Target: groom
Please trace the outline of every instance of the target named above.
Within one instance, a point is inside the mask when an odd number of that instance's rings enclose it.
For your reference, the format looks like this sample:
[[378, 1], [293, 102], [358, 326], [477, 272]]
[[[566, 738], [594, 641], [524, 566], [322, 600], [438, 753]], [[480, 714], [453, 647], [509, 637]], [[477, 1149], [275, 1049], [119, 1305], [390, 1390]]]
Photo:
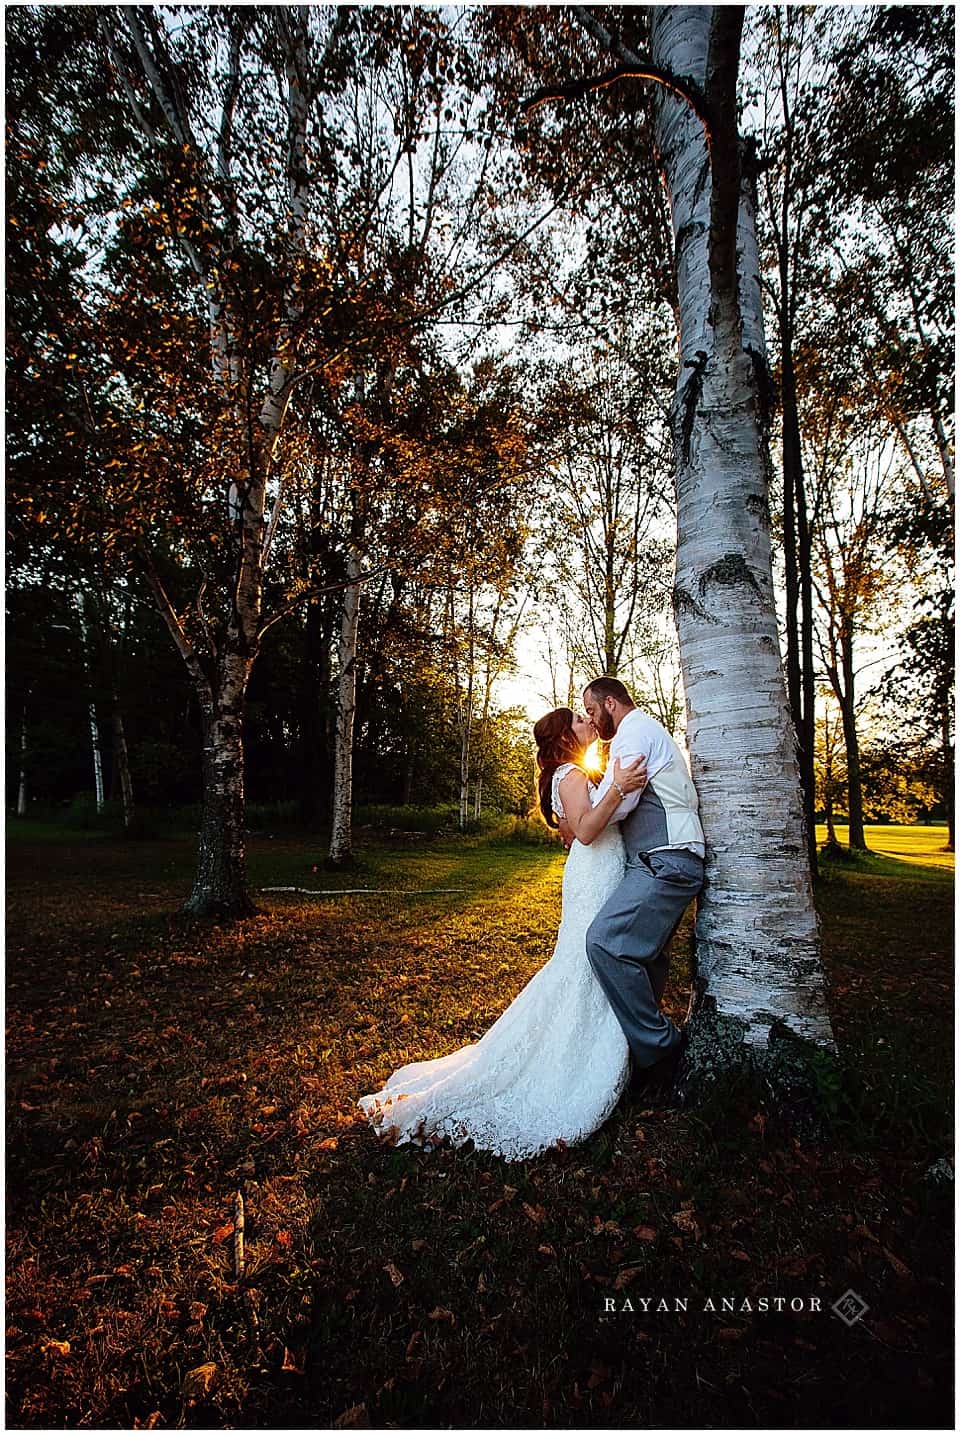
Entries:
[[583, 692], [585, 709], [602, 740], [612, 739], [607, 768], [597, 793], [601, 797], [612, 784], [615, 758], [624, 765], [640, 754], [646, 758], [647, 786], [625, 796], [609, 820], [620, 823], [627, 857], [625, 877], [590, 925], [586, 939], [588, 959], [626, 1036], [632, 1057], [635, 1081], [642, 1071], [673, 1072], [683, 1046], [680, 1030], [659, 1010], [669, 963], [668, 944], [688, 905], [702, 888], [704, 871], [704, 836], [698, 814], [698, 797], [679, 746], [661, 724], [635, 707], [626, 687], [616, 678], [603, 677], [593, 680]]

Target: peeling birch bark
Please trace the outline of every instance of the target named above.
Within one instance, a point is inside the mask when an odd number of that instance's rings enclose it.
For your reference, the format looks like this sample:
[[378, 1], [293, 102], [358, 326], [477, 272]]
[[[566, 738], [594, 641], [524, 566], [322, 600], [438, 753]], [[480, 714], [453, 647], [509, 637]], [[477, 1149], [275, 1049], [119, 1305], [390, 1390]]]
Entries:
[[[697, 975], [692, 1032], [695, 1059], [698, 1009], [715, 1017], [731, 1042], [729, 1053], [712, 1052], [721, 1065], [736, 1060], [736, 1050], [765, 1048], [776, 1026], [828, 1047], [834, 1044], [824, 997], [817, 924], [803, 830], [801, 789], [779, 650], [772, 577], [765, 444], [755, 355], [765, 357], [752, 199], [741, 190], [737, 226], [737, 292], [724, 288], [711, 261], [717, 223], [704, 127], [685, 102], [659, 91], [655, 136], [671, 204], [676, 250], [680, 331], [680, 370], [673, 413], [678, 510], [678, 542], [674, 599], [686, 696], [688, 741], [707, 842], [707, 882], [697, 916]], [[652, 9], [653, 65], [699, 84], [711, 103], [708, 60], [720, 6], [667, 6]]]

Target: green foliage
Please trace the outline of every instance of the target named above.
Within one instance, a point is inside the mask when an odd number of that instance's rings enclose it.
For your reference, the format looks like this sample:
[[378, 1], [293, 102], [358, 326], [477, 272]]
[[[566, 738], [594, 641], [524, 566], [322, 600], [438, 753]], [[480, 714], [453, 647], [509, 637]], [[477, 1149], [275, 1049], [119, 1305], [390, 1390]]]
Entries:
[[860, 1150], [893, 1149], [898, 1145], [932, 1161], [949, 1146], [953, 1127], [952, 1103], [940, 1084], [910, 1059], [913, 1037], [887, 1015], [882, 1015], [868, 1025], [859, 1039], [862, 1045], [846, 1051], [842, 1062], [821, 1054], [813, 1068], [822, 1109], [837, 1137]]
[[503, 820], [495, 830], [495, 838], [509, 843], [539, 847], [544, 846], [558, 848], [560, 839], [556, 831], [547, 827], [537, 813], [525, 817], [511, 816]]
[[299, 804], [294, 800], [263, 803], [247, 802], [245, 809], [245, 824], [248, 831], [257, 833], [270, 832], [276, 829], [286, 830], [299, 825]]
[[451, 833], [457, 829], [458, 809], [454, 804], [425, 807], [379, 804], [363, 804], [354, 809], [354, 823], [357, 828], [370, 828], [380, 835], [396, 831], [428, 834]]
[[117, 828], [120, 817], [119, 809], [113, 803], [104, 803], [102, 809], [98, 813], [93, 797], [86, 793], [75, 798], [62, 813], [61, 820], [64, 826], [81, 830], [96, 829], [105, 831]]

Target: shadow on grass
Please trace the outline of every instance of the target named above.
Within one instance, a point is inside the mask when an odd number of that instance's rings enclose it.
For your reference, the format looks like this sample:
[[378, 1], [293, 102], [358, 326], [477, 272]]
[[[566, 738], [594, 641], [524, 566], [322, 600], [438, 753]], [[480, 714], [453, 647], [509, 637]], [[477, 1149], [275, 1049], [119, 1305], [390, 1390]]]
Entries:
[[826, 882], [852, 874], [864, 877], [885, 877], [897, 880], [928, 881], [941, 884], [952, 885], [954, 878], [951, 868], [930, 863], [911, 862], [908, 856], [896, 857], [870, 851], [860, 851], [841, 846], [820, 849], [820, 879]]

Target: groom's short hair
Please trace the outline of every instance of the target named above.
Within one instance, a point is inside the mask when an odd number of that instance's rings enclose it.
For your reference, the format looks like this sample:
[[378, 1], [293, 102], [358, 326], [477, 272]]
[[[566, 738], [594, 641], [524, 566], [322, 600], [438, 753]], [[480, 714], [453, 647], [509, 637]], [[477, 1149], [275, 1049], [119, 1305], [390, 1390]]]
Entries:
[[613, 697], [617, 702], [629, 707], [634, 706], [633, 700], [624, 684], [619, 679], [608, 676], [602, 676], [588, 683], [587, 688], [592, 694], [602, 702], [608, 697]]

